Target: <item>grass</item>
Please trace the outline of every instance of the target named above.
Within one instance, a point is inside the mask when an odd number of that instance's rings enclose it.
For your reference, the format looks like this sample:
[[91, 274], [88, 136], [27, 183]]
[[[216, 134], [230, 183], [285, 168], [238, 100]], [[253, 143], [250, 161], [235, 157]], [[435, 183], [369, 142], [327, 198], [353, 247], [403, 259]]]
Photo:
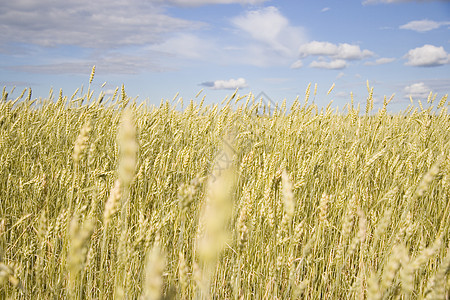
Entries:
[[0, 107], [0, 298], [23, 299], [113, 299], [172, 299], [449, 299], [450, 241], [450, 120], [446, 96], [438, 102], [431, 95], [426, 102], [394, 115], [386, 113], [387, 98], [379, 112], [373, 112], [372, 87], [364, 111], [350, 103], [339, 113], [328, 107], [320, 110], [313, 104], [308, 104], [309, 86], [304, 104], [296, 100], [288, 111], [284, 102], [272, 115], [260, 115], [265, 105], [250, 95], [240, 96], [235, 93], [222, 106], [191, 102], [181, 111], [165, 100], [157, 107], [139, 106], [127, 96], [123, 87], [108, 99], [102, 93], [95, 99], [89, 85], [87, 92], [77, 91], [71, 98], [59, 93], [59, 98], [33, 99], [26, 89], [16, 100], [9, 100], [5, 89]]

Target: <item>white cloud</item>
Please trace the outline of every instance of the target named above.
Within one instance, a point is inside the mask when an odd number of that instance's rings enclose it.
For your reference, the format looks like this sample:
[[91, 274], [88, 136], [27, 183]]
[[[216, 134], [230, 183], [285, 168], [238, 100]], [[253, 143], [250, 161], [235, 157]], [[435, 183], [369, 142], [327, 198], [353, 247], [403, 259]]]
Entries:
[[195, 35], [191, 33], [179, 33], [167, 39], [163, 42], [159, 44], [153, 45], [148, 48], [154, 51], [157, 51], [178, 57], [186, 58], [191, 59], [207, 59], [214, 50], [215, 46], [212, 41], [207, 40]]
[[299, 51], [300, 57], [315, 56], [329, 56], [335, 59], [352, 60], [360, 60], [364, 58], [369, 57], [374, 55], [374, 53], [368, 50], [361, 50], [358, 45], [353, 45], [346, 43], [341, 43], [337, 45], [327, 42], [312, 41], [312, 42], [307, 43], [300, 46]]
[[[33, 54], [38, 58], [31, 63], [9, 68], [29, 72], [60, 73], [88, 73], [93, 64], [97, 65], [99, 72], [103, 70], [118, 74], [133, 74], [145, 71], [161, 71], [177, 69], [194, 60], [201, 63], [208, 62], [226, 65], [281, 66], [289, 67], [298, 57], [298, 47], [307, 41], [306, 30], [299, 26], [295, 26], [275, 7], [251, 6], [263, 3], [269, 0], [157, 0], [100, 0], [92, 2], [88, 0], [67, 0], [63, 1], [45, 0], [36, 1], [26, 0], [16, 0], [3, 3], [0, 12], [0, 38], [4, 41], [0, 48], [0, 53], [17, 55], [23, 48], [27, 55]], [[203, 22], [188, 19], [169, 13], [170, 6], [195, 6], [233, 3], [250, 6], [240, 14], [231, 16], [228, 23], [217, 29], [216, 24], [209, 25]]]
[[[131, 0], [127, 2], [120, 0], [101, 0], [91, 2], [87, 0], [70, 0], [64, 1], [44, 0], [37, 1], [18, 0], [4, 3], [0, 12], [0, 38], [13, 46], [0, 48], [0, 53], [18, 45], [37, 57], [33, 64], [10, 67], [12, 69], [30, 72], [59, 73], [81, 73], [86, 74], [93, 64], [97, 65], [99, 71], [121, 74], [134, 74], [145, 70], [158, 71], [171, 69], [170, 65], [175, 64], [174, 60], [166, 59], [170, 56], [193, 58], [195, 54], [195, 37], [189, 34], [196, 30], [207, 28], [204, 23], [169, 16], [166, 11], [167, 7], [159, 0]], [[178, 47], [178, 52], [168, 51], [170, 45]], [[186, 44], [180, 45], [181, 40]], [[203, 47], [207, 44], [203, 41]]]
[[201, 84], [203, 86], [218, 90], [221, 89], [230, 89], [243, 88], [248, 87], [248, 83], [247, 85], [245, 78], [239, 78], [237, 79], [222, 80], [218, 80], [211, 82], [205, 82]]
[[261, 43], [265, 50], [269, 46], [271, 51], [274, 51], [280, 55], [286, 57], [295, 57], [297, 47], [306, 40], [306, 35], [303, 28], [294, 26], [292, 26], [287, 18], [281, 14], [277, 8], [271, 6], [256, 10], [249, 11], [243, 15], [232, 19], [232, 24], [244, 32], [252, 37], [254, 41]]
[[344, 44], [339, 44], [338, 48], [338, 52], [336, 56], [338, 58], [349, 60], [359, 60], [368, 57], [372, 56], [374, 53], [368, 50], [361, 50], [359, 46], [355, 45], [351, 45], [346, 43], [342, 43]]
[[347, 67], [347, 62], [344, 60], [340, 59], [336, 59], [329, 62], [321, 60], [317, 61], [312, 61], [309, 66], [315, 68], [334, 69], [342, 69], [346, 67]]
[[331, 56], [336, 54], [337, 52], [337, 46], [334, 44], [327, 42], [312, 41], [312, 42], [307, 43], [300, 46], [299, 50], [300, 54], [300, 57], [305, 57], [311, 55], [322, 55]]
[[[295, 59], [297, 46], [304, 41], [302, 28], [290, 25], [288, 20], [275, 8], [268, 8], [242, 14], [242, 18], [257, 15], [268, 20], [271, 25], [278, 25], [278, 31], [271, 37], [266, 37], [265, 42], [253, 43], [247, 37], [239, 36], [234, 41], [235, 50], [230, 50], [217, 34], [213, 35], [206, 31], [209, 27], [206, 23], [170, 16], [166, 9], [171, 5], [236, 4], [258, 4], [267, 0], [196, 0], [192, 1], [178, 0], [167, 1], [159, 0], [131, 0], [127, 2], [120, 0], [102, 0], [91, 2], [87, 0], [69, 0], [65, 1], [43, 0], [39, 1], [17, 0], [2, 4], [0, 11], [0, 37], [4, 42], [0, 47], [0, 53], [18, 53], [23, 49], [29, 52], [40, 52], [39, 58], [30, 65], [15, 66], [9, 68], [28, 72], [65, 73], [88, 73], [93, 64], [97, 65], [98, 70], [107, 70], [117, 74], [134, 74], [145, 70], [160, 71], [179, 68], [184, 63], [183, 59], [194, 59], [198, 61], [214, 61], [220, 64], [275, 65], [291, 63]], [[291, 56], [279, 53], [291, 49]], [[60, 53], [57, 58], [51, 53]], [[269, 43], [274, 47], [266, 47]]]
[[47, 63], [30, 65], [24, 65], [9, 67], [9, 69], [33, 73], [58, 74], [66, 73], [77, 74], [89, 74], [93, 65], [96, 65], [96, 74], [136, 74], [142, 71], [149, 71], [149, 70], [158, 72], [171, 69], [167, 67], [162, 68], [160, 62], [154, 59], [165, 55], [161, 53], [157, 54], [151, 51], [138, 51], [137, 53], [129, 54], [121, 52], [108, 52], [92, 59], [86, 58], [68, 58], [56, 59]]
[[394, 59], [396, 58], [380, 58], [376, 60], [375, 61], [367, 62], [364, 64], [369, 66], [385, 64], [390, 63], [396, 60]]
[[324, 7], [321, 11], [321, 12], [325, 12], [330, 10], [330, 7]]
[[345, 76], [345, 73], [344, 72], [340, 72], [336, 77], [336, 79], [339, 79]]
[[426, 86], [424, 82], [418, 82], [420, 83], [416, 83], [406, 86], [404, 89], [405, 97], [409, 98], [409, 97], [422, 99], [426, 98], [429, 94], [431, 90], [428, 86]]
[[362, 2], [363, 5], [372, 4], [386, 3], [389, 4], [393, 3], [412, 2], [440, 2], [438, 1], [444, 2], [448, 2], [448, 0], [366, 0]]
[[424, 32], [439, 28], [439, 27], [443, 26], [448, 25], [450, 24], [450, 22], [438, 22], [426, 19], [422, 20], [420, 20], [412, 21], [399, 27], [400, 29], [404, 29], [413, 30], [419, 32]]
[[168, 2], [172, 3], [176, 5], [187, 6], [198, 6], [212, 4], [231, 4], [238, 3], [236, 4], [246, 5], [248, 4], [253, 5], [262, 3], [268, 1], [266, 0], [169, 0]]
[[302, 67], [303, 66], [303, 62], [300, 60], [298, 60], [294, 62], [290, 67], [293, 69], [297, 69]]
[[119, 0], [105, 1], [72, 0], [62, 1], [43, 0], [38, 2], [26, 0], [17, 0], [4, 2], [0, 11], [0, 39], [9, 42], [32, 44], [47, 47], [52, 47], [64, 45], [83, 47], [94, 49], [107, 49], [125, 46], [143, 45], [159, 43], [165, 34], [177, 31], [191, 30], [200, 28], [203, 24], [169, 16], [164, 11], [159, 1], [149, 1], [133, 0], [129, 2], [124, 2]]
[[411, 50], [403, 57], [408, 60], [406, 65], [427, 67], [438, 66], [450, 63], [450, 55], [446, 52], [442, 46], [438, 47], [431, 45], [426, 45]]

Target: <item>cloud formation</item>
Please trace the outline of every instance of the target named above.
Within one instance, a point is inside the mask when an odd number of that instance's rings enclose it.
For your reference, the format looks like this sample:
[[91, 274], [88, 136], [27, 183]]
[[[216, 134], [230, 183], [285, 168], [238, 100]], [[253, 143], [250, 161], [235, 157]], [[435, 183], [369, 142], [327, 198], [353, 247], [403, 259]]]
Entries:
[[412, 21], [401, 26], [398, 28], [402, 29], [406, 29], [415, 31], [420, 32], [426, 32], [431, 30], [436, 29], [442, 26], [449, 25], [450, 23], [450, 22], [438, 22], [426, 19], [422, 19], [424, 20], [420, 20]]
[[376, 65], [380, 65], [390, 63], [396, 60], [395, 58], [379, 58], [374, 61], [366, 62], [365, 65], [372, 66]]
[[439, 66], [450, 63], [450, 54], [447, 53], [442, 46], [438, 47], [432, 45], [426, 44], [424, 46], [412, 49], [408, 51], [408, 53], [403, 57], [408, 60], [405, 65], [413, 66], [426, 67], [430, 67]]
[[337, 60], [327, 61], [320, 60], [318, 61], [313, 61], [308, 65], [311, 67], [315, 68], [334, 69], [342, 69], [346, 67], [347, 67], [347, 63], [345, 60], [341, 59], [335, 59]]
[[[311, 56], [318, 56], [319, 60], [312, 61], [309, 66], [314, 68], [335, 69], [342, 69], [348, 66], [348, 61], [357, 60], [361, 60], [373, 56], [373, 52], [366, 49], [362, 50], [359, 46], [345, 43], [334, 44], [329, 42], [313, 41], [303, 44], [299, 48], [299, 57], [302, 59]], [[298, 68], [302, 66], [302, 61], [298, 59], [290, 68]], [[328, 62], [325, 58], [329, 58]]]
[[19, 71], [52, 73], [83, 73], [94, 64], [101, 70], [107, 71], [117, 74], [134, 74], [143, 71], [162, 71], [170, 69], [178, 69], [191, 60], [202, 62], [215, 62], [219, 64], [234, 64], [260, 66], [272, 66], [289, 65], [297, 56], [298, 46], [307, 40], [305, 30], [301, 27], [292, 25], [288, 19], [276, 8], [271, 6], [245, 11], [240, 15], [230, 18], [229, 22], [233, 27], [225, 33], [233, 35], [233, 45], [226, 45], [227, 41], [218, 37], [216, 29], [205, 23], [171, 16], [167, 11], [168, 6], [197, 6], [211, 4], [232, 4], [250, 5], [263, 3], [268, 0], [169, 0], [131, 0], [126, 3], [120, 0], [100, 0], [92, 3], [87, 0], [69, 0], [56, 3], [52, 0], [41, 0], [39, 4], [26, 0], [5, 3], [0, 11], [0, 37], [4, 42], [0, 47], [0, 54], [16, 54], [22, 49], [28, 52], [40, 51], [49, 53], [54, 49], [64, 49], [56, 52], [65, 53], [57, 57], [50, 55], [42, 59], [9, 68]]
[[422, 99], [426, 98], [429, 94], [431, 90], [428, 86], [426, 86], [424, 82], [419, 82], [406, 86], [404, 89], [405, 97], [408, 98], [410, 97], [418, 99]]
[[448, 0], [366, 0], [362, 2], [363, 5], [372, 4], [378, 4], [383, 3], [390, 4], [395, 3], [414, 2], [440, 2], [438, 1], [444, 2], [448, 2]]
[[361, 50], [358, 45], [353, 45], [346, 43], [341, 43], [337, 45], [329, 42], [312, 41], [308, 43], [301, 45], [299, 49], [299, 53], [300, 57], [315, 56], [329, 56], [335, 59], [352, 60], [360, 60], [372, 56], [374, 53], [368, 50]]
[[249, 5], [253, 5], [260, 4], [267, 1], [268, 0], [170, 0], [166, 2], [169, 2], [173, 4], [183, 6], [199, 6], [213, 4], [234, 4]]
[[160, 53], [156, 54], [150, 51], [140, 51], [134, 54], [129, 54], [118, 52], [108, 52], [97, 57], [93, 58], [66, 58], [55, 60], [51, 62], [38, 64], [14, 66], [8, 67], [8, 69], [24, 72], [50, 74], [61, 74], [65, 73], [80, 74], [88, 74], [92, 68], [93, 65], [96, 65], [96, 73], [111, 74], [136, 74], [142, 71], [151, 71], [158, 72], [170, 70], [172, 68], [166, 67], [162, 67], [160, 63], [153, 57], [164, 55]]
[[224, 90], [222, 89], [229, 90], [233, 90], [239, 88], [244, 88], [249, 86], [244, 78], [237, 78], [239, 79], [219, 80], [208, 82], [204, 82], [199, 85], [201, 85], [212, 89], [219, 90]]
[[292, 26], [287, 18], [281, 14], [279, 10], [276, 7], [270, 6], [261, 9], [249, 11], [243, 15], [233, 18], [232, 23], [235, 27], [249, 35], [254, 41], [262, 44], [271, 51], [278, 53], [279, 55], [292, 57], [296, 55], [296, 50], [300, 44], [306, 41], [306, 35], [304, 30], [302, 27]]
[[43, 0], [38, 2], [25, 0], [17, 0], [4, 2], [0, 11], [0, 24], [3, 28], [0, 32], [0, 38], [5, 41], [16, 43], [32, 44], [47, 47], [54, 47], [64, 45], [83, 47], [93, 49], [107, 49], [133, 45], [147, 45], [161, 42], [163, 35], [171, 32], [199, 28], [205, 24], [172, 17], [164, 13], [162, 7], [155, 1], [132, 0], [128, 3], [119, 0], [105, 1], [72, 0], [62, 1]]
[[178, 34], [174, 34], [162, 42], [154, 45], [150, 45], [148, 48], [154, 51], [167, 54], [167, 55], [181, 58], [194, 59], [206, 59], [210, 57], [210, 54], [214, 52], [217, 47], [212, 41], [202, 38], [192, 33], [180, 33]]
[[302, 67], [303, 66], [303, 62], [300, 60], [299, 60], [295, 61], [295, 62], [291, 64], [290, 68], [293, 69], [297, 69]]

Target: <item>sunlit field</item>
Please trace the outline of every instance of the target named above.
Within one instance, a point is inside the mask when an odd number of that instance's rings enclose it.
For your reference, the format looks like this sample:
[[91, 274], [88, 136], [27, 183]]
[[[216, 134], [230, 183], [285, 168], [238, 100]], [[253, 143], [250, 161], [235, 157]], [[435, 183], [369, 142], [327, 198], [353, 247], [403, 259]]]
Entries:
[[398, 113], [389, 113], [389, 97], [374, 111], [373, 88], [368, 86], [367, 99], [352, 99], [340, 110], [318, 107], [309, 100], [314, 89], [309, 86], [303, 99], [297, 99], [289, 106], [284, 102], [274, 107], [251, 94], [239, 95], [238, 90], [218, 105], [205, 105], [203, 94], [192, 100], [164, 100], [155, 107], [137, 103], [120, 87], [114, 95], [95, 94], [90, 85], [72, 95], [52, 91], [47, 99], [33, 99], [29, 89], [13, 100], [4, 88], [0, 112], [0, 299], [449, 299], [450, 295], [450, 120], [447, 97], [430, 96]]

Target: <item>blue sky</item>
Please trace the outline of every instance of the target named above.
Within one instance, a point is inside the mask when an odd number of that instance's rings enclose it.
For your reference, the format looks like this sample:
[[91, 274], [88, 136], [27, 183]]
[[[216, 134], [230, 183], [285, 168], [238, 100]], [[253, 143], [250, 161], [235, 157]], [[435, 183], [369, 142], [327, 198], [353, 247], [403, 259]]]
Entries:
[[[39, 0], [2, 1], [0, 16], [0, 85], [10, 90], [15, 86], [17, 95], [26, 87], [32, 87], [34, 97], [46, 97], [51, 87], [69, 96], [82, 85], [87, 86], [92, 65], [96, 65], [96, 75], [92, 86], [98, 95], [101, 90], [110, 95], [117, 86], [124, 84], [128, 95], [151, 104], [159, 104], [162, 98], [170, 100], [178, 93], [187, 102], [203, 89], [200, 97], [206, 95], [206, 103], [219, 103], [238, 88], [241, 95], [252, 92], [255, 96], [262, 92], [274, 102], [280, 103], [285, 98], [290, 105], [298, 95], [303, 100], [308, 83], [312, 83], [312, 95], [316, 82], [318, 87], [314, 101], [320, 108], [333, 100], [333, 106], [341, 108], [350, 100], [350, 92], [353, 92], [355, 101], [365, 105], [367, 95], [366, 80], [374, 87], [375, 105], [379, 106], [385, 95], [396, 94], [390, 105], [391, 110], [406, 109], [410, 94], [414, 100], [426, 99], [430, 91], [436, 92], [438, 99], [450, 91], [450, 1], [364, 0], [337, 1], [333, 0], [300, 1], [250, 0], [97, 0]], [[334, 82], [335, 86], [330, 95], [326, 94]]]

